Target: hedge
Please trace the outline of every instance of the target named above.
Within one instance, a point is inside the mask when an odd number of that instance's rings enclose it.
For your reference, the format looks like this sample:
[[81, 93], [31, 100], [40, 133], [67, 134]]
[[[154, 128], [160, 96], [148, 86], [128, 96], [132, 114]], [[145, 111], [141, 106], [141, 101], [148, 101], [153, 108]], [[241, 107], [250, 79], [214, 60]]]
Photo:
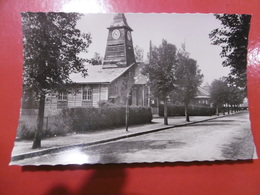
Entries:
[[[216, 109], [212, 107], [198, 106], [189, 106], [189, 110], [188, 111], [190, 116], [210, 116], [215, 114], [216, 113]], [[185, 110], [184, 106], [174, 105], [167, 105], [167, 110], [168, 116], [185, 116]], [[159, 116], [163, 116], [164, 114], [164, 105], [160, 105], [159, 108]]]
[[[63, 136], [73, 132], [88, 132], [96, 130], [107, 129], [111, 129], [117, 127], [123, 127], [125, 124], [125, 118], [126, 108], [123, 106], [116, 106], [106, 106], [99, 108], [89, 107], [91, 108], [84, 108], [80, 107], [74, 108], [68, 108], [64, 109], [58, 114], [46, 117], [45, 117], [44, 121], [44, 125], [42, 135], [43, 138], [51, 137], [56, 136]], [[37, 115], [30, 115], [26, 114], [22, 114], [20, 118], [17, 136], [22, 139], [33, 139], [37, 124]], [[129, 125], [141, 124], [150, 123], [152, 120], [152, 115], [150, 107], [134, 107], [130, 106], [129, 109]]]
[[[125, 118], [126, 108], [122, 106], [115, 107], [106, 107], [96, 108], [92, 107], [88, 108], [84, 108], [80, 107], [76, 108], [71, 108], [63, 109], [60, 114], [55, 117], [59, 119], [60, 125], [56, 126], [63, 126], [63, 128], [68, 128], [72, 131], [79, 132], [85, 132], [102, 129], [106, 129], [124, 126], [125, 124]], [[139, 124], [150, 123], [152, 119], [151, 109], [147, 107], [129, 107], [129, 125], [134, 125]]]
[[[28, 113], [22, 113], [19, 119], [19, 123], [17, 131], [17, 138], [23, 139], [24, 140], [31, 140], [35, 137], [34, 136], [37, 126], [37, 114], [31, 115], [31, 114], [27, 112]], [[61, 118], [57, 116], [51, 116], [47, 117], [44, 117], [44, 122], [42, 134], [42, 138], [52, 137], [57, 136], [63, 136], [70, 132], [70, 130], [66, 129], [66, 125], [63, 123], [61, 123]]]

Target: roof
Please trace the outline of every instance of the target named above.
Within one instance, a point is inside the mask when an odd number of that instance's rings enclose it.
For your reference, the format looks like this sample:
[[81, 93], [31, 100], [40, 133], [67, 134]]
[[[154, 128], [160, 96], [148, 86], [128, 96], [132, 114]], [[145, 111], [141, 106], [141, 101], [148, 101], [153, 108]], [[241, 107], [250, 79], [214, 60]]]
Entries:
[[196, 98], [210, 98], [210, 93], [206, 88], [202, 87], [198, 87], [198, 90]]
[[88, 76], [84, 77], [83, 77], [81, 73], [74, 73], [70, 75], [70, 78], [73, 82], [78, 83], [86, 84], [84, 83], [95, 84], [101, 83], [106, 84], [110, 83], [113, 81], [123, 74], [133, 66], [135, 64], [133, 64], [128, 67], [120, 68], [109, 68], [103, 69], [101, 65], [92, 66], [92, 65], [87, 66], [87, 70]]
[[138, 64], [135, 71], [135, 84], [140, 85], [142, 85], [147, 84], [148, 80], [147, 76], [143, 75], [141, 72], [143, 68], [145, 65], [144, 63], [138, 63]]
[[120, 13], [116, 14], [114, 18], [112, 23], [109, 28], [125, 27], [132, 31], [133, 31], [129, 25], [128, 25], [125, 15], [123, 13]]

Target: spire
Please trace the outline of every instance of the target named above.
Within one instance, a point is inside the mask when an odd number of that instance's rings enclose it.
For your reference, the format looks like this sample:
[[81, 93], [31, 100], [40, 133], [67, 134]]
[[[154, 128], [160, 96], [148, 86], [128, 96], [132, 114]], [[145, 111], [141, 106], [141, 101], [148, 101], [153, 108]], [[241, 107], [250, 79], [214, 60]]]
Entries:
[[111, 25], [108, 28], [109, 32], [108, 33], [108, 37], [107, 42], [106, 51], [103, 64], [103, 68], [118, 68], [127, 67], [132, 64], [135, 63], [135, 57], [132, 38], [131, 31], [133, 31], [129, 26], [126, 19], [125, 15], [123, 13], [119, 13], [115, 15]]
[[123, 13], [119, 13], [115, 15], [112, 23], [108, 29], [116, 28], [120, 27], [124, 27], [131, 31], [134, 31], [129, 26], [126, 19], [125, 15]]

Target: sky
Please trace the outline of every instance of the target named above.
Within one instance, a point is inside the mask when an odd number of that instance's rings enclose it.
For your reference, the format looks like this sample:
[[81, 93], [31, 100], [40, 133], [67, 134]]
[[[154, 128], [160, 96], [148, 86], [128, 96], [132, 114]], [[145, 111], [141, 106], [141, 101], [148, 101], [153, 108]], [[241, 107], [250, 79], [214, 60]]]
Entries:
[[[140, 47], [144, 50], [145, 59], [149, 50], [149, 43], [151, 39], [153, 45], [159, 46], [164, 38], [171, 44], [174, 44], [179, 50], [185, 41], [186, 51], [190, 53], [190, 57], [196, 60], [199, 67], [203, 75], [204, 75], [203, 84], [210, 84], [214, 79], [218, 79], [223, 76], [227, 76], [229, 72], [229, 68], [223, 67], [222, 64], [223, 59], [220, 57], [221, 47], [219, 46], [212, 45], [208, 35], [213, 29], [221, 27], [220, 21], [215, 18], [213, 14], [175, 14], [159, 13], [161, 14], [153, 13], [149, 14], [135, 13], [126, 13], [125, 15], [129, 26], [133, 29], [132, 36], [134, 46], [138, 45]], [[107, 27], [109, 27], [113, 20], [114, 14], [85, 14], [78, 22], [77, 27], [83, 32], [90, 32], [92, 37], [92, 42], [85, 57], [92, 58], [95, 52], [99, 53], [104, 57], [105, 53], [108, 31]]]

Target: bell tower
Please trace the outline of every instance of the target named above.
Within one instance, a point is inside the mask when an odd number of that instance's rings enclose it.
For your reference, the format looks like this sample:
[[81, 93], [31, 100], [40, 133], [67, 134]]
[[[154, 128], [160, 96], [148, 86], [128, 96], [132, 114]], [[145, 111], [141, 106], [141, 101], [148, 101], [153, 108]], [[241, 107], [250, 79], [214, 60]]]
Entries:
[[131, 32], [133, 31], [129, 25], [128, 26], [127, 21], [124, 14], [123, 13], [119, 13], [115, 15], [115, 16], [112, 23], [108, 29], [109, 30], [108, 35], [106, 49], [103, 66], [103, 68], [112, 68], [123, 67], [127, 67], [132, 64], [135, 63], [135, 57]]

